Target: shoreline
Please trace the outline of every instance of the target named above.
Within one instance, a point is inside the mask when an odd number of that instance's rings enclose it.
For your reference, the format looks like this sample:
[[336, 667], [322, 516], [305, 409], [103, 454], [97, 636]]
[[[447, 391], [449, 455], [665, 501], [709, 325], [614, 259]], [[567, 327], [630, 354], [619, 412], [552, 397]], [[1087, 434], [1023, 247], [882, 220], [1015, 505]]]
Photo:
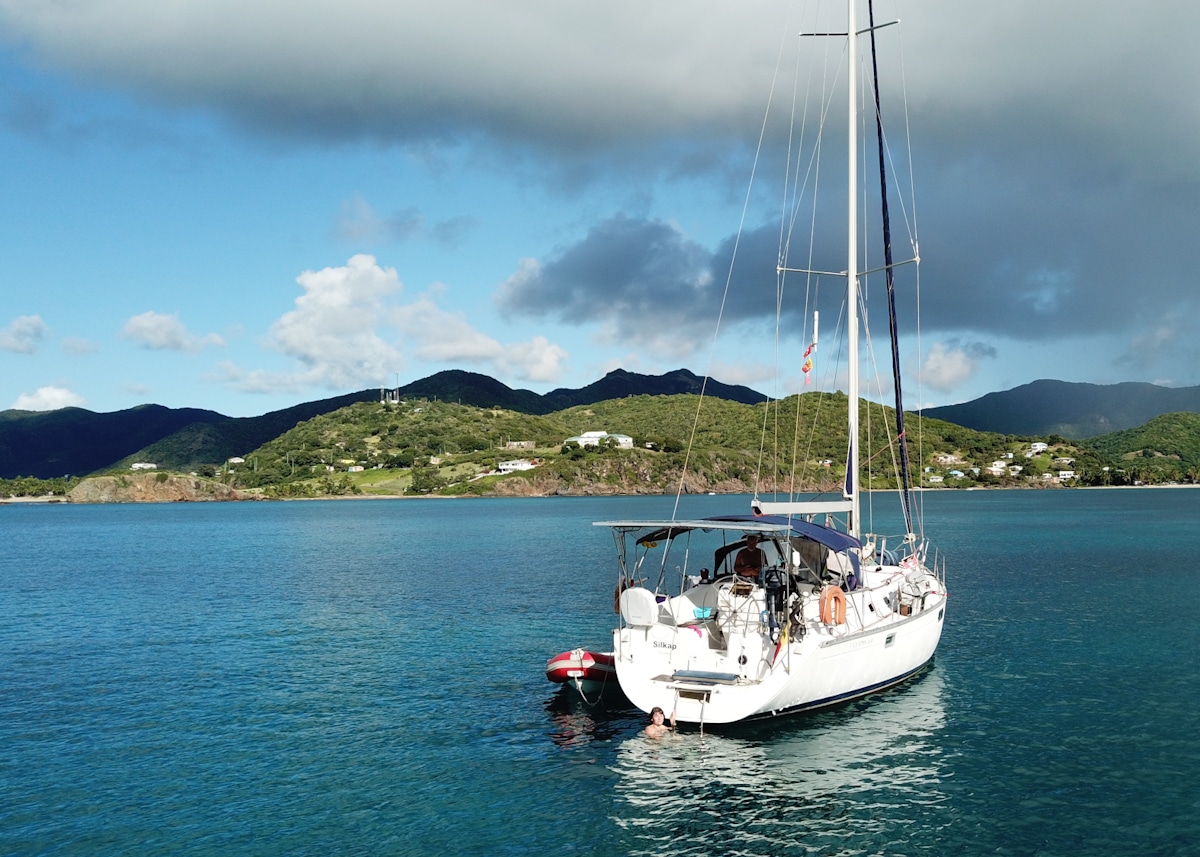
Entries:
[[[641, 494], [569, 494], [501, 495], [497, 494], [481, 495], [443, 495], [439, 494], [419, 495], [365, 494], [306, 497], [266, 498], [260, 496], [223, 500], [179, 500], [107, 501], [113, 503], [131, 503], [140, 504], [194, 502], [243, 502], [249, 500], [257, 502], [365, 501], [381, 500], [407, 500], [510, 499], [533, 499], [591, 497], [624, 497], [669, 496], [664, 493], [655, 495]], [[1158, 485], [1126, 485], [1059, 487], [1049, 489], [1036, 486], [945, 488], [916, 487], [912, 489], [915, 493], [947, 493], [969, 491], [1020, 491], [1061, 490], [1072, 491], [1168, 489], [1200, 489], [1200, 484], [1185, 484], [1175, 483]], [[98, 505], [104, 503], [80, 503], [60, 495], [40, 496], [0, 497], [0, 505]], [[726, 496], [746, 496], [754, 492], [737, 492]], [[891, 493], [894, 489], [879, 489], [879, 493]]]

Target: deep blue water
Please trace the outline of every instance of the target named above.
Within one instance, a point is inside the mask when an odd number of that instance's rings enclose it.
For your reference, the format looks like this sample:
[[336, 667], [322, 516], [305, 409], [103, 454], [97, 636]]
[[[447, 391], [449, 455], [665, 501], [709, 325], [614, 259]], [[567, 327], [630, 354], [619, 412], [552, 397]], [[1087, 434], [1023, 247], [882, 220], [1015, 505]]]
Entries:
[[[1200, 490], [1143, 490], [938, 493], [923, 494], [930, 534], [948, 556], [951, 606], [936, 662], [923, 676], [898, 690], [830, 712], [712, 734], [687, 733], [655, 743], [641, 736], [642, 714], [619, 706], [593, 708], [556, 691], [542, 676], [546, 657], [576, 645], [604, 645], [612, 619], [612, 540], [593, 520], [669, 516], [671, 500], [658, 498], [355, 501], [141, 506], [0, 506], [0, 854], [647, 854], [1200, 854]], [[684, 515], [744, 510], [746, 498], [690, 497]]]

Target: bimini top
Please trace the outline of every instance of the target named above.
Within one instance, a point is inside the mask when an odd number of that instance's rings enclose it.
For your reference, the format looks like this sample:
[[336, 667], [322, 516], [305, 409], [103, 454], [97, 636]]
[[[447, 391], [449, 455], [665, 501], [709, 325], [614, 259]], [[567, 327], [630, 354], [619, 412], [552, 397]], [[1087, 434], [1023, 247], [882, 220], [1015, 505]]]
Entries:
[[637, 539], [639, 543], [668, 540], [691, 531], [729, 530], [748, 533], [753, 532], [776, 535], [803, 537], [819, 543], [836, 552], [850, 554], [856, 558], [862, 545], [859, 539], [844, 532], [800, 519], [774, 515], [731, 515], [692, 520], [666, 521], [617, 521], [595, 522], [594, 526], [604, 526], [624, 531], [647, 531]]

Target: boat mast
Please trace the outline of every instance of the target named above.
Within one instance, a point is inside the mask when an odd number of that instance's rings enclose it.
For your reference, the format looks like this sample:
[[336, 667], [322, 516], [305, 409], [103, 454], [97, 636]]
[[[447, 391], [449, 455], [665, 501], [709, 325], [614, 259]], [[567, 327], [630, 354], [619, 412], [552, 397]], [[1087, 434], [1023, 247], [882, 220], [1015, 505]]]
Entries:
[[847, 39], [848, 141], [848, 231], [847, 276], [848, 418], [849, 446], [846, 486], [851, 504], [847, 529], [853, 535], [860, 535], [859, 463], [859, 406], [858, 283], [857, 260], [858, 245], [857, 224], [857, 35], [855, 8], [855, 0], [847, 0]]
[[873, 7], [873, 0], [868, 0], [868, 27], [870, 31], [876, 130], [881, 196], [881, 212], [885, 278], [888, 308], [895, 408], [895, 419], [898, 445], [900, 456], [900, 484], [906, 534], [913, 532], [913, 518], [910, 491], [911, 487], [909, 453], [904, 421], [904, 416], [894, 276], [884, 139]]

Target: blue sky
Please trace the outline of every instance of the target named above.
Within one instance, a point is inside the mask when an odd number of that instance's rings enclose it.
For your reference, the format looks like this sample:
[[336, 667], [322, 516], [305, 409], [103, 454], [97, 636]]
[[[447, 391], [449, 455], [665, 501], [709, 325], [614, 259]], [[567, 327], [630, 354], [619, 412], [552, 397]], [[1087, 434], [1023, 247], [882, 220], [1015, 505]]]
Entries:
[[[768, 296], [727, 309], [727, 326], [745, 335], [710, 345], [728, 252], [739, 225], [756, 139], [782, 33], [799, 30], [807, 4], [768, 0], [672, 0], [591, 4], [553, 0], [403, 2], [75, 0], [61, 3], [0, 0], [0, 406], [41, 411], [70, 404], [107, 412], [149, 402], [247, 416], [355, 390], [412, 381], [450, 367], [480, 372], [534, 392], [587, 385], [615, 367], [654, 374], [682, 367], [774, 393]], [[922, 336], [905, 338], [904, 355], [922, 382], [906, 403], [950, 404], [1043, 378], [1100, 383], [1140, 380], [1175, 386], [1200, 385], [1198, 300], [1190, 257], [1199, 230], [1200, 58], [1178, 34], [1200, 31], [1200, 7], [1018, 0], [993, 7], [928, 0], [919, 4], [880, 3], [879, 19], [900, 18], [921, 236]], [[744, 254], [777, 230], [765, 204], [748, 210]]]

